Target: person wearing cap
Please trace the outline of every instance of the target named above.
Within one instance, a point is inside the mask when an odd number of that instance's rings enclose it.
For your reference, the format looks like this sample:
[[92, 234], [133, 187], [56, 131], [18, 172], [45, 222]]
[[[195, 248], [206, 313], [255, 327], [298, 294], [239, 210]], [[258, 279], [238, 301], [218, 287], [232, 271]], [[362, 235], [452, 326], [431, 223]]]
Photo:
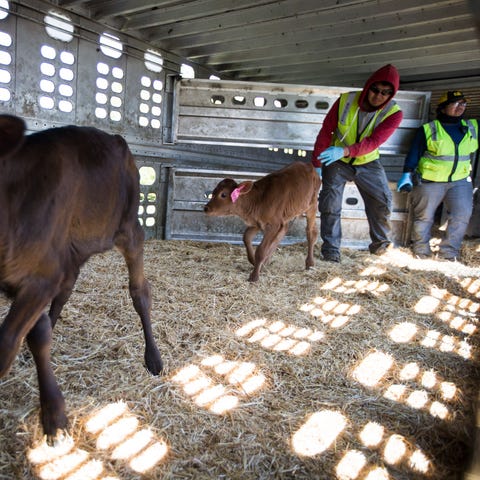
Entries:
[[470, 176], [472, 159], [479, 147], [478, 136], [479, 132], [478, 121], [473, 119], [463, 119], [467, 104], [467, 99], [461, 91], [446, 91], [440, 98], [436, 112], [436, 119], [421, 126], [418, 130], [404, 162], [403, 174], [397, 184], [397, 191], [411, 191], [411, 207], [413, 211], [412, 246], [413, 254], [419, 258], [432, 258], [432, 252], [430, 247], [431, 231], [435, 218], [436, 211], [442, 202], [445, 206], [447, 222], [445, 234], [439, 246], [437, 258], [452, 261], [459, 260], [461, 245], [472, 213], [473, 201], [473, 186]]
[[389, 64], [380, 68], [369, 77], [362, 90], [343, 93], [328, 111], [316, 140], [312, 156], [312, 163], [322, 179], [322, 186], [319, 197], [319, 208], [321, 220], [320, 233], [323, 242], [321, 248], [322, 258], [327, 261], [340, 262], [341, 228], [341, 214], [344, 190], [347, 180], [355, 183], [364, 202], [371, 240], [369, 251], [373, 254], [382, 255], [391, 245], [390, 234], [391, 230], [390, 221], [392, 197], [385, 171], [379, 159], [379, 148], [395, 131], [404, 117], [400, 108], [393, 99], [399, 87], [400, 78], [397, 70], [393, 65]]

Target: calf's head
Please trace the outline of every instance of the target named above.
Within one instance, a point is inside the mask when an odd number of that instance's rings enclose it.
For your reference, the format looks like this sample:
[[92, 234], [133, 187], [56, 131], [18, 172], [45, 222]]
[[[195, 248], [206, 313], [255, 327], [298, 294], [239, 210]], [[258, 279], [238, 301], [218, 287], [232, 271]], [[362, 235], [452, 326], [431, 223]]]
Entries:
[[207, 215], [214, 216], [232, 215], [236, 213], [235, 204], [240, 196], [249, 193], [253, 185], [253, 181], [244, 181], [239, 184], [232, 179], [226, 178], [217, 184], [211, 195], [209, 202], [204, 206], [204, 211]]

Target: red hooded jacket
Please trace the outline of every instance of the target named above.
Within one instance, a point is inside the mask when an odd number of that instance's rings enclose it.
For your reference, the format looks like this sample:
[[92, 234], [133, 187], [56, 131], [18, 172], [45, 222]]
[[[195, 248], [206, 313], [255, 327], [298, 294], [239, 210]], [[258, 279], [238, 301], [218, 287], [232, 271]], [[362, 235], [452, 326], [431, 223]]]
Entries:
[[[367, 154], [374, 150], [384, 143], [394, 132], [401, 122], [403, 117], [402, 111], [398, 111], [384, 119], [374, 130], [371, 135], [365, 138], [359, 142], [349, 146], [350, 157], [355, 157]], [[320, 167], [321, 163], [317, 158], [325, 149], [332, 145], [332, 137], [337, 127], [338, 121], [339, 99], [337, 99], [325, 117], [322, 127], [316, 139], [312, 156], [312, 162], [315, 167]], [[372, 74], [365, 84], [361, 93], [359, 100], [359, 105], [362, 105], [371, 85], [377, 82], [388, 82], [393, 85], [394, 92], [392, 96], [386, 98], [384, 103], [376, 109], [383, 108], [395, 95], [399, 87], [400, 78], [397, 70], [393, 65], [389, 64], [382, 67]]]

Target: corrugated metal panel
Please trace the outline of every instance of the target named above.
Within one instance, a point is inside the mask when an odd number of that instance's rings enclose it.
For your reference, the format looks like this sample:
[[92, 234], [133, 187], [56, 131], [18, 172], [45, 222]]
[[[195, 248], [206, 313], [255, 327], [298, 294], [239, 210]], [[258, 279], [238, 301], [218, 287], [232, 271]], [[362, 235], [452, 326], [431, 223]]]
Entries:
[[106, 0], [102, 1], [82, 0], [59, 0], [49, 2], [82, 13], [118, 31], [144, 40], [154, 47], [173, 54], [193, 64], [205, 67], [225, 79], [265, 82], [360, 87], [370, 73], [385, 63], [394, 63], [400, 70], [403, 90], [432, 90], [431, 85], [436, 84], [438, 90], [446, 88], [458, 88], [457, 81], [474, 87], [480, 83], [479, 13], [478, 0], [213, 0], [157, 0]]
[[[231, 145], [269, 146], [288, 147], [310, 150], [327, 113], [340, 94], [350, 90], [342, 87], [320, 87], [252, 82], [219, 81], [200, 79], [185, 79], [176, 83], [175, 105], [173, 109], [176, 119], [173, 126], [175, 141], [187, 143], [209, 143]], [[402, 109], [404, 115], [401, 125], [389, 139], [380, 147], [381, 154], [402, 155], [407, 154], [411, 140], [419, 126], [428, 121], [429, 92], [399, 91], [394, 99]]]
[[[232, 171], [199, 170], [193, 169], [171, 168], [168, 183], [168, 196], [165, 232], [165, 239], [192, 239], [217, 242], [217, 241], [241, 244], [243, 233], [246, 227], [243, 221], [238, 217], [209, 217], [203, 213], [203, 208], [207, 202], [207, 196], [224, 177], [234, 178], [238, 183], [248, 179], [256, 181], [266, 173], [260, 173]], [[349, 182], [346, 186], [343, 197], [342, 214], [342, 246], [352, 248], [367, 248], [370, 241], [369, 228], [365, 213], [365, 206], [356, 186]], [[392, 231], [392, 238], [397, 245], [405, 244], [407, 221], [407, 195], [396, 192], [396, 183], [390, 183], [393, 197], [393, 209], [391, 217]], [[300, 217], [293, 221], [282, 243], [286, 244], [306, 241], [305, 229], [306, 221], [304, 217]], [[258, 234], [255, 244], [261, 240], [261, 234]]]

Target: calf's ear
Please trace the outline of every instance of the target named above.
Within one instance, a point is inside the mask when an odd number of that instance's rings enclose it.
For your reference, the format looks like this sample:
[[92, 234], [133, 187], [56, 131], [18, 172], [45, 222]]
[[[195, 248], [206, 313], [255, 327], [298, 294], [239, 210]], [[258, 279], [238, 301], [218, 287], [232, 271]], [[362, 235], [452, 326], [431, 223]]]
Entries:
[[0, 115], [0, 158], [13, 153], [23, 143], [26, 126], [24, 120], [18, 117], [10, 115]]
[[241, 194], [245, 194], [249, 192], [252, 188], [253, 184], [253, 181], [244, 181], [239, 184], [238, 188], [241, 189]]
[[235, 203], [240, 195], [246, 194], [247, 193], [251, 190], [253, 183], [252, 181], [244, 181], [239, 184], [231, 193], [231, 199], [233, 203]]

